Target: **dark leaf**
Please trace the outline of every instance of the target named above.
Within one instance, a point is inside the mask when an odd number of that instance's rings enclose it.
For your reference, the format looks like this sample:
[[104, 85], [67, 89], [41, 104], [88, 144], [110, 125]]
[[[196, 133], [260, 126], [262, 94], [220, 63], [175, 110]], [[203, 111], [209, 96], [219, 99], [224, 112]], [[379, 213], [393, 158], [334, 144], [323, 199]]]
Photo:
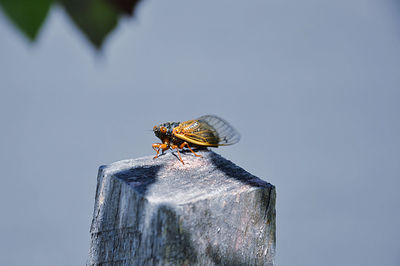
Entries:
[[106, 36], [116, 27], [119, 15], [118, 11], [105, 0], [61, 0], [66, 10], [74, 22], [83, 32], [86, 36], [96, 48], [100, 48]]
[[115, 7], [122, 13], [129, 15], [133, 15], [135, 11], [137, 4], [141, 1], [139, 0], [106, 0]]

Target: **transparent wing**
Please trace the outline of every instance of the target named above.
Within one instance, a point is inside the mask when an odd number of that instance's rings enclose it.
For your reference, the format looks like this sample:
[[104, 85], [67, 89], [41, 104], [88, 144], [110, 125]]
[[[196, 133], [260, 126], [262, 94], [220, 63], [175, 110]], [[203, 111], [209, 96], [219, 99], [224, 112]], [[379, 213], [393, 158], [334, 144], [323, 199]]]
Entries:
[[204, 128], [204, 130], [209, 131], [207, 135], [214, 136], [209, 138], [217, 140], [213, 142], [218, 146], [231, 145], [237, 143], [240, 139], [240, 134], [227, 122], [223, 119], [217, 116], [213, 115], [206, 115], [200, 117], [197, 119]]

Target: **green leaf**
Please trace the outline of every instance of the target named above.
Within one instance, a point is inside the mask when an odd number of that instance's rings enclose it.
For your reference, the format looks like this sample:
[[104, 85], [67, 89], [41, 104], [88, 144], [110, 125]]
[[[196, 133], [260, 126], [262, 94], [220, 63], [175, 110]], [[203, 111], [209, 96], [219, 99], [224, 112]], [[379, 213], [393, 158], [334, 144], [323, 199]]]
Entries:
[[74, 22], [81, 30], [91, 42], [95, 47], [99, 49], [107, 35], [116, 27], [118, 20], [119, 12], [112, 6], [107, 2], [103, 0], [61, 0], [67, 12], [70, 16]]
[[35, 39], [47, 15], [53, 0], [0, 0], [0, 6], [3, 8], [4, 12], [15, 25], [28, 37], [31, 41]]

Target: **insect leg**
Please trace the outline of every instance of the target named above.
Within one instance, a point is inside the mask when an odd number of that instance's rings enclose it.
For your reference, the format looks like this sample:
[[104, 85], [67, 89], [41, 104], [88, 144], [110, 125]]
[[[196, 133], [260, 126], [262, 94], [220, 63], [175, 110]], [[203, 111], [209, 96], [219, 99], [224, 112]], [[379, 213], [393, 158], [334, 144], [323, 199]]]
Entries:
[[158, 157], [160, 149], [161, 143], [154, 143], [153, 145], [152, 143], [152, 147], [156, 152], [157, 153], [156, 156], [152, 159], [156, 159]]
[[184, 163], [182, 159], [179, 151], [179, 147], [176, 145], [171, 145], [171, 149], [176, 149], [177, 152], [180, 160], [182, 163], [183, 165]]
[[154, 159], [158, 158], [160, 150], [160, 148], [163, 152], [164, 151], [168, 149], [168, 145], [166, 144], [158, 143], [154, 143], [153, 145], [152, 143], [152, 148], [157, 152], [156, 156], [152, 159]]
[[190, 151], [197, 157], [202, 157], [202, 156], [195, 153], [191, 148], [187, 142], [183, 142], [179, 147], [181, 149], [183, 149], [186, 145], [188, 149], [189, 148]]

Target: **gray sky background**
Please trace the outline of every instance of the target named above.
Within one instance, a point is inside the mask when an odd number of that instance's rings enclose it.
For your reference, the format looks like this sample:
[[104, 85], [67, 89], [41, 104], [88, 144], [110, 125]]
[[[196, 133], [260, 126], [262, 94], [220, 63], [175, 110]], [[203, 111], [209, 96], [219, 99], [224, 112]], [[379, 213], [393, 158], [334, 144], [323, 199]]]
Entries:
[[205, 114], [217, 114], [232, 123], [243, 136], [237, 145], [214, 150], [235, 163], [277, 187], [277, 265], [400, 265], [400, 183], [399, 140], [400, 90], [400, 6], [398, 2], [385, 0], [293, 1], [163, 1], [145, 0], [138, 8], [137, 18], [123, 21], [108, 40], [101, 55], [96, 53], [60, 8], [53, 8], [36, 43], [30, 45], [0, 12], [0, 163], [2, 175], [0, 189], [0, 265], [84, 265], [87, 256], [98, 166], [120, 160], [154, 154], [151, 145], [156, 139], [150, 130], [159, 122], [188, 120]]

